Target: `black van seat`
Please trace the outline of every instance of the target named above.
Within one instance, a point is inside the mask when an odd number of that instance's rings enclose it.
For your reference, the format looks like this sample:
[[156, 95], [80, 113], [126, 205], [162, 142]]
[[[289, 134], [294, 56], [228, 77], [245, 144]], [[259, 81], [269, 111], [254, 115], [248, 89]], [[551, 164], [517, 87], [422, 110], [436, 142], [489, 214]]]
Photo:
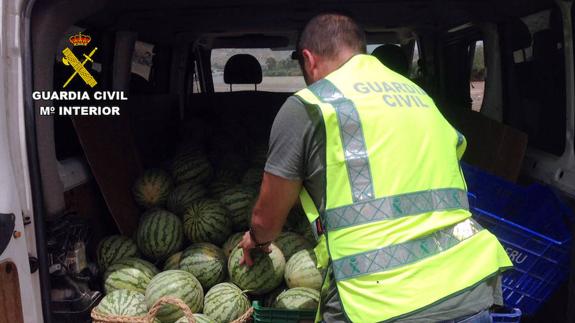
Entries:
[[[252, 141], [262, 144], [267, 144], [270, 130], [276, 114], [283, 103], [292, 93], [254, 91], [239, 91], [235, 92], [202, 93], [192, 94], [189, 98], [186, 113], [186, 119], [198, 117], [204, 118], [214, 125], [230, 122], [234, 123], [246, 129]], [[247, 54], [236, 54], [229, 59], [224, 69], [224, 80], [232, 89], [233, 84], [252, 84], [256, 85], [262, 83], [262, 69], [256, 58]]]
[[409, 69], [409, 62], [407, 57], [405, 53], [401, 47], [397, 45], [393, 44], [384, 44], [374, 49], [371, 55], [375, 57], [383, 64], [387, 67], [396, 72], [404, 76], [408, 77]]

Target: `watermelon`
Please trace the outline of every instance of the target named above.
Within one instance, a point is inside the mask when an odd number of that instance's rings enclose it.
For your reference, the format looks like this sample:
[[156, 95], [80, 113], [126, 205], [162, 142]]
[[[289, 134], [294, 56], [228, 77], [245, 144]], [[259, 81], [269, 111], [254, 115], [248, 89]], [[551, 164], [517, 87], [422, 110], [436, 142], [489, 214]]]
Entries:
[[[239, 183], [241, 179], [241, 173], [243, 173], [243, 171], [238, 171], [233, 168], [220, 168], [215, 171], [213, 181], [219, 182], [223, 182], [235, 184]], [[237, 159], [230, 158], [229, 161], [234, 161]], [[235, 157], [238, 158], [242, 158], [240, 157]]]
[[164, 270], [170, 270], [179, 269], [181, 259], [183, 252], [181, 251], [176, 253], [175, 253], [168, 257], [164, 263], [163, 271]]
[[171, 167], [171, 174], [177, 184], [180, 184], [188, 182], [193, 183], [202, 183], [209, 179], [212, 175], [213, 170], [211, 165], [207, 158], [203, 154], [196, 152], [189, 152], [185, 153], [181, 153], [176, 156], [172, 162]]
[[[193, 314], [194, 320], [195, 318], [195, 323], [218, 323], [208, 316], [204, 314]], [[191, 323], [186, 317], [182, 317], [175, 322], [176, 323]]]
[[233, 250], [233, 249], [237, 247], [239, 243], [242, 239], [244, 235], [244, 232], [238, 232], [233, 234], [226, 240], [226, 241], [222, 247], [224, 253], [226, 257], [227, 259]]
[[166, 206], [169, 211], [179, 216], [183, 215], [188, 205], [197, 200], [203, 198], [206, 194], [206, 189], [202, 186], [198, 184], [194, 183], [185, 183], [177, 186], [169, 195], [167, 199]]
[[231, 233], [231, 222], [228, 215], [228, 212], [218, 201], [209, 199], [204, 199], [193, 202], [186, 210], [184, 214], [184, 231], [188, 239], [194, 243], [201, 242], [209, 242], [214, 244], [220, 246]]
[[254, 250], [251, 254], [254, 262], [251, 268], [246, 265], [240, 266], [239, 262], [243, 257], [243, 251], [240, 247], [233, 250], [228, 261], [228, 270], [230, 277], [232, 283], [236, 284], [240, 288], [256, 295], [262, 295], [274, 289], [282, 283], [285, 269], [285, 259], [280, 249], [273, 244], [270, 245], [271, 251], [269, 254], [259, 250]]
[[139, 248], [144, 255], [155, 260], [163, 260], [172, 254], [180, 250], [183, 242], [182, 221], [177, 216], [170, 212], [159, 209], [151, 213], [141, 220], [136, 232], [136, 240]]
[[249, 226], [249, 221], [251, 217], [251, 213], [256, 196], [252, 190], [243, 188], [240, 184], [223, 192], [219, 200], [222, 205], [228, 210], [232, 224], [233, 231], [245, 231]]
[[[178, 298], [188, 305], [192, 312], [201, 312], [203, 306], [204, 292], [198, 280], [190, 273], [180, 270], [168, 270], [156, 275], [150, 282], [145, 293], [145, 300], [148, 307], [151, 308], [157, 300], [164, 296], [172, 296]], [[162, 323], [172, 323], [184, 315], [177, 306], [169, 304], [164, 304], [156, 316]]]
[[215, 199], [219, 199], [222, 195], [222, 193], [234, 187], [236, 184], [227, 181], [223, 181], [217, 180], [215, 181], [211, 181], [211, 182], [207, 184], [207, 189], [209, 193], [209, 195]]
[[204, 301], [204, 313], [217, 322], [229, 322], [234, 320], [243, 315], [250, 307], [250, 302], [247, 296], [235, 285], [231, 283], [221, 283], [214, 286], [206, 293]]
[[163, 206], [165, 203], [169, 193], [172, 190], [173, 182], [170, 176], [166, 171], [159, 169], [151, 169], [145, 171], [136, 181], [132, 190], [136, 203], [140, 206], [147, 209], [150, 208]]
[[137, 244], [132, 239], [119, 235], [114, 235], [102, 239], [98, 245], [97, 250], [97, 261], [101, 271], [103, 271], [114, 262], [124, 258], [133, 257], [138, 257], [139, 255]]
[[103, 298], [95, 309], [101, 314], [121, 316], [134, 316], [139, 317], [147, 314], [147, 308], [145, 300], [145, 296], [141, 293], [130, 290], [119, 289], [121, 290], [115, 290], [108, 294]]
[[319, 291], [321, 287], [323, 279], [322, 274], [317, 267], [317, 261], [315, 253], [312, 249], [305, 249], [295, 253], [287, 262], [284, 276], [287, 284], [290, 288], [301, 287], [305, 287], [315, 289]]
[[125, 289], [132, 290], [137, 292], [144, 293], [147, 286], [152, 278], [159, 273], [158, 269], [152, 264], [144, 260], [136, 258], [124, 258], [110, 265], [104, 275], [104, 288], [107, 293], [120, 289]]
[[263, 300], [263, 303], [264, 307], [273, 307], [278, 295], [288, 289], [288, 288], [283, 282], [282, 284], [270, 292], [266, 294]]
[[320, 295], [319, 291], [310, 288], [302, 287], [297, 287], [295, 288], [289, 289], [283, 292], [277, 297], [274, 307], [283, 309], [298, 310], [316, 310], [318, 307]]
[[292, 231], [297, 233], [299, 234], [309, 241], [309, 242], [316, 241], [315, 235], [311, 224], [306, 220], [295, 224], [291, 229]]
[[214, 165], [218, 170], [214, 176], [216, 180], [223, 180], [232, 181], [233, 183], [237, 183], [241, 180], [241, 176], [245, 171], [248, 165], [246, 160], [239, 154], [234, 152], [227, 152], [223, 153], [219, 152], [214, 152], [211, 157]]
[[242, 184], [253, 187], [257, 187], [258, 189], [262, 182], [263, 178], [263, 169], [261, 168], [251, 168], [246, 171], [246, 172], [242, 178]]
[[299, 251], [303, 249], [311, 248], [313, 247], [312, 243], [305, 238], [300, 235], [296, 233], [290, 232], [282, 232], [279, 236], [274, 242], [283, 253], [287, 262], [291, 257], [292, 255]]
[[227, 274], [226, 269], [227, 260], [222, 250], [213, 244], [207, 243], [196, 243], [184, 250], [180, 264], [180, 269], [192, 273], [200, 282], [204, 290], [208, 290], [213, 286], [225, 280]]

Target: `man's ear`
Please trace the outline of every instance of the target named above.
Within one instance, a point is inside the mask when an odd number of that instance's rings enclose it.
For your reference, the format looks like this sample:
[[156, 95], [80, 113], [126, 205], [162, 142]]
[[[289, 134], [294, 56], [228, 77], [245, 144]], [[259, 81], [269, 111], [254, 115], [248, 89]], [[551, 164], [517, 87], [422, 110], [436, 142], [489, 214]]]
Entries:
[[303, 61], [305, 68], [310, 75], [313, 75], [314, 71], [317, 67], [317, 60], [315, 56], [307, 49], [303, 49], [301, 53]]

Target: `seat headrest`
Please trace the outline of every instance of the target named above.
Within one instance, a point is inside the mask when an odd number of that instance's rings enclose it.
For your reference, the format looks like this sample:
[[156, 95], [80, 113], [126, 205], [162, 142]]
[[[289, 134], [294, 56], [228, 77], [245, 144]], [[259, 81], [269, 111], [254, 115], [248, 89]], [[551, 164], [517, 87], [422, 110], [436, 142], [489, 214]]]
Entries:
[[371, 55], [375, 57], [383, 64], [387, 67], [396, 72], [404, 76], [407, 76], [409, 69], [409, 62], [407, 57], [405, 53], [401, 47], [396, 45], [390, 44], [384, 44], [374, 49]]
[[227, 61], [224, 70], [224, 82], [227, 84], [260, 84], [262, 81], [262, 67], [254, 56], [247, 54], [236, 54]]

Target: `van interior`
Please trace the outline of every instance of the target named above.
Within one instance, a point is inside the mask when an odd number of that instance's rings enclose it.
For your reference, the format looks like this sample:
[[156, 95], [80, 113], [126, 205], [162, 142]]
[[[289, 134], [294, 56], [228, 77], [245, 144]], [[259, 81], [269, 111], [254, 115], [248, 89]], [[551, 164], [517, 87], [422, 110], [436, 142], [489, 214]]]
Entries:
[[[80, 228], [80, 235], [87, 240], [87, 261], [93, 262], [98, 241], [104, 236], [120, 233], [131, 237], [142, 212], [133, 201], [131, 190], [135, 180], [145, 169], [163, 167], [184, 142], [192, 142], [205, 148], [214, 164], [224, 160], [242, 165], [258, 151], [265, 150], [274, 116], [287, 98], [305, 85], [297, 61], [291, 58], [299, 33], [308, 19], [321, 12], [334, 11], [350, 14], [366, 31], [369, 53], [381, 45], [392, 44], [401, 49], [406, 59], [408, 76], [430, 95], [444, 115], [469, 140], [464, 162], [518, 185], [541, 183], [549, 186], [571, 204], [575, 195], [574, 123], [575, 89], [571, 2], [544, 0], [466, 1], [386, 1], [381, 0], [343, 1], [325, 0], [303, 1], [239, 1], [73, 0], [36, 0], [31, 7], [28, 60], [24, 69], [32, 76], [25, 89], [29, 95], [34, 91], [124, 91], [129, 100], [84, 101], [80, 100], [39, 100], [26, 102], [27, 115], [32, 116], [26, 128], [36, 157], [29, 160], [36, 165], [32, 180], [39, 193], [35, 201], [44, 223], [36, 223], [40, 267], [43, 286], [44, 315], [47, 322], [89, 322], [89, 315], [56, 300], [56, 290], [69, 279], [47, 270], [57, 261], [53, 257], [62, 246], [58, 237], [71, 226]], [[91, 38], [86, 50], [98, 47], [85, 66], [98, 82], [92, 89], [78, 76], [63, 87], [74, 70], [62, 63], [62, 52], [71, 37], [80, 33]], [[563, 322], [573, 318], [574, 286], [567, 278], [537, 313], [524, 317], [524, 321], [543, 322]], [[38, 116], [40, 106], [115, 105], [120, 107], [120, 116]], [[76, 288], [102, 290], [98, 279], [75, 283]]]

